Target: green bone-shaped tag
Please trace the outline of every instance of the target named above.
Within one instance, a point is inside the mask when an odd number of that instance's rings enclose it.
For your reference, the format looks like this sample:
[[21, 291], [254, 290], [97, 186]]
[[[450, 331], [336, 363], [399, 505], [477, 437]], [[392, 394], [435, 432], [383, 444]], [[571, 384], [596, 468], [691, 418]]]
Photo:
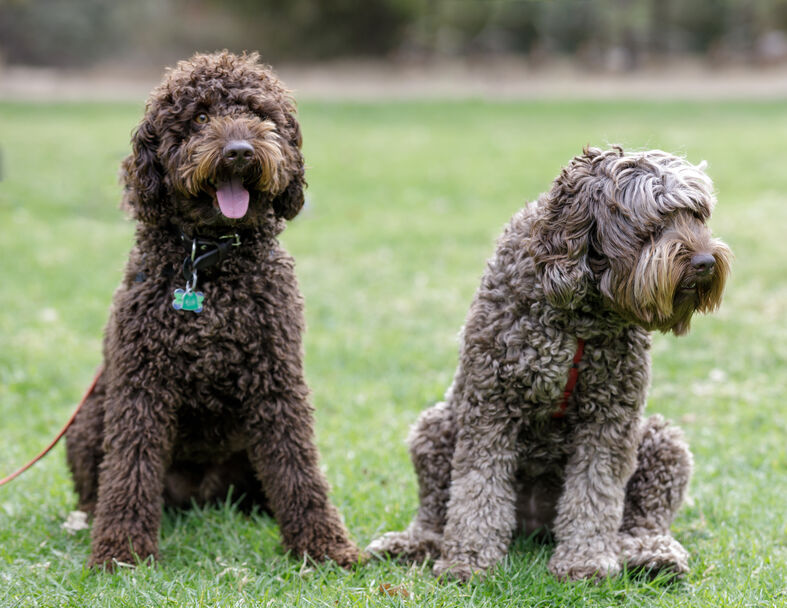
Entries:
[[203, 309], [204, 294], [201, 292], [186, 291], [182, 289], [178, 289], [174, 291], [174, 299], [172, 303], [173, 308], [177, 310], [189, 310], [199, 314]]

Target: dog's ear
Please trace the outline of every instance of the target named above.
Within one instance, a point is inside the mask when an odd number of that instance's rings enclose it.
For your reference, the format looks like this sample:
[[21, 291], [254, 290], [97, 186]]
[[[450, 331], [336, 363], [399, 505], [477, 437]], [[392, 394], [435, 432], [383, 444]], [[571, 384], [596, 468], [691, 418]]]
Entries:
[[592, 273], [589, 262], [590, 235], [594, 227], [592, 207], [597, 194], [593, 189], [593, 180], [588, 180], [591, 157], [586, 149], [585, 155], [576, 158], [562, 171], [549, 192], [541, 196], [537, 204], [539, 208], [538, 216], [533, 225], [529, 247], [541, 283], [545, 298], [554, 306], [564, 308], [575, 308], [586, 295]]
[[150, 115], [152, 110], [148, 108], [147, 114], [132, 135], [132, 153], [124, 159], [121, 168], [121, 181], [125, 188], [122, 207], [129, 211], [135, 219], [148, 223], [158, 223], [164, 215], [164, 199], [162, 195], [163, 171], [157, 156], [159, 138]]
[[299, 212], [304, 204], [304, 193], [303, 191], [305, 183], [303, 179], [303, 171], [298, 175], [293, 176], [290, 182], [283, 192], [273, 199], [272, 203], [274, 211], [276, 215], [287, 220], [293, 219]]
[[304, 204], [304, 188], [306, 187], [304, 161], [301, 150], [302, 138], [299, 125], [292, 113], [287, 113], [285, 135], [287, 142], [287, 164], [289, 168], [290, 181], [283, 191], [272, 200], [273, 209], [277, 216], [289, 220], [293, 219], [299, 212]]

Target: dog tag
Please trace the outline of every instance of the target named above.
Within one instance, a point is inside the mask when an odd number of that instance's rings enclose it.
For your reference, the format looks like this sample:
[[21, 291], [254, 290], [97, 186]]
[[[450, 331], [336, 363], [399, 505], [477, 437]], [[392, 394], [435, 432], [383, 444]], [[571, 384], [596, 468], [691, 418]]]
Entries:
[[203, 292], [196, 292], [188, 290], [178, 289], [174, 291], [174, 299], [172, 303], [173, 308], [177, 310], [185, 310], [192, 311], [199, 314], [203, 309], [204, 296]]

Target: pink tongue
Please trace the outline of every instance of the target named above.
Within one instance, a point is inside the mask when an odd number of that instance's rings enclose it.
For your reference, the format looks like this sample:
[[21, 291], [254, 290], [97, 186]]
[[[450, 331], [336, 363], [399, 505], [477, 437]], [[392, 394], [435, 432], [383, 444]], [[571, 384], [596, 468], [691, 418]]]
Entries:
[[220, 209], [223, 215], [229, 218], [234, 219], [242, 218], [246, 213], [248, 209], [249, 199], [249, 192], [243, 187], [242, 180], [238, 177], [233, 177], [228, 181], [219, 182], [216, 189], [216, 194]]

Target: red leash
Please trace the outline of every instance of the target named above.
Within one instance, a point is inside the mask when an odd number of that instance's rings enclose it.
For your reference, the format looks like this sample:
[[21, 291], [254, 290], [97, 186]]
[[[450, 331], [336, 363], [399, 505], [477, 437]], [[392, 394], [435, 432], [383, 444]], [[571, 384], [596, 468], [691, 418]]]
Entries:
[[583, 355], [585, 341], [581, 338], [577, 338], [577, 348], [568, 376], [568, 380], [563, 395], [563, 399], [558, 408], [552, 415], [553, 418], [563, 418], [568, 405], [569, 399], [576, 385], [578, 378], [578, 365]]
[[74, 421], [78, 413], [88, 398], [93, 392], [103, 370], [103, 366], [100, 366], [91, 384], [82, 399], [65, 425], [48, 446], [29, 462], [19, 469], [6, 477], [0, 480], [0, 486], [1, 486], [13, 480], [35, 464], [45, 456], [48, 452], [52, 450]]

